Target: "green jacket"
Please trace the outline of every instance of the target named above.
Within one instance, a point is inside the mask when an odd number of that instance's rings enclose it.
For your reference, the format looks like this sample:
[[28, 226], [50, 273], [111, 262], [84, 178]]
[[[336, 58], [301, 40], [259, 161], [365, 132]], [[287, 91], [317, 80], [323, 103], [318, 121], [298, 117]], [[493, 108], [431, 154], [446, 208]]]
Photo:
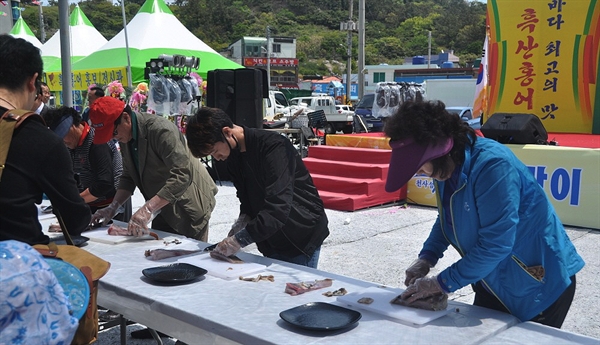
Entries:
[[215, 197], [218, 190], [214, 182], [206, 169], [197, 158], [193, 157], [186, 145], [185, 138], [176, 125], [164, 117], [145, 113], [134, 113], [134, 139], [137, 144], [139, 171], [136, 167], [131, 151], [135, 147], [133, 140], [120, 146], [123, 157], [123, 173], [120, 180], [119, 189], [124, 189], [133, 193], [137, 186], [147, 201], [156, 195], [169, 201], [170, 205], [162, 207], [160, 215], [176, 233], [200, 240], [206, 240], [209, 219], [216, 202]]

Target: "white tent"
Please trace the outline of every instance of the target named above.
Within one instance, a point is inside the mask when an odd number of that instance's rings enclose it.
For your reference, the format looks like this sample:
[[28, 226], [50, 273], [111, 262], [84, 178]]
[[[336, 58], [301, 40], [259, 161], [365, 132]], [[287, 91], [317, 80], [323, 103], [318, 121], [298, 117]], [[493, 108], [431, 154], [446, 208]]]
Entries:
[[9, 33], [14, 37], [24, 39], [28, 41], [38, 48], [42, 48], [42, 44], [39, 40], [33, 33], [30, 28], [27, 24], [20, 16]]
[[[222, 69], [233, 69], [242, 68], [242, 66], [222, 56], [203, 42], [188, 30], [172, 13], [163, 0], [146, 0], [136, 15], [127, 25], [127, 31], [133, 84], [144, 81], [144, 71], [146, 63], [162, 54], [172, 55], [177, 54], [189, 57], [194, 56], [200, 58], [200, 66], [196, 72], [206, 79], [207, 70]], [[124, 30], [121, 30], [116, 36], [95, 52], [73, 64], [72, 71], [81, 71], [105, 68], [115, 68], [127, 66], [127, 55]]]
[[[70, 16], [69, 33], [70, 31], [70, 40], [71, 62], [73, 63], [85, 57], [94, 52], [107, 43], [106, 39], [92, 24], [83, 12], [77, 4]], [[56, 71], [61, 71], [61, 58], [60, 29], [44, 44], [41, 49], [45, 72]]]

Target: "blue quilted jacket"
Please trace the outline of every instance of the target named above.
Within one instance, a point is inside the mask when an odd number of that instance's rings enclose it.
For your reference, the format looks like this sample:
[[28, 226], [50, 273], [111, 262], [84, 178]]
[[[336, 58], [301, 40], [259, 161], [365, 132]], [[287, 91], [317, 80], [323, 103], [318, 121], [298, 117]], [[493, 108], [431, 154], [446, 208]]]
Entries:
[[[465, 159], [456, 189], [449, 200], [453, 229], [446, 229], [446, 219], [448, 215], [442, 206], [444, 182], [436, 182], [439, 215], [428, 238], [424, 244], [423, 251], [429, 251], [441, 258], [448, 245], [452, 245], [460, 254], [462, 258], [439, 274], [439, 280], [449, 292], [479, 281], [504, 304], [511, 314], [523, 321], [529, 320], [550, 306], [570, 284], [570, 278], [584, 266], [584, 262], [572, 244], [545, 193], [529, 170], [506, 146], [485, 138], [477, 138], [473, 147], [467, 146], [465, 153]], [[542, 266], [545, 272], [541, 280], [529, 273], [527, 268]]]

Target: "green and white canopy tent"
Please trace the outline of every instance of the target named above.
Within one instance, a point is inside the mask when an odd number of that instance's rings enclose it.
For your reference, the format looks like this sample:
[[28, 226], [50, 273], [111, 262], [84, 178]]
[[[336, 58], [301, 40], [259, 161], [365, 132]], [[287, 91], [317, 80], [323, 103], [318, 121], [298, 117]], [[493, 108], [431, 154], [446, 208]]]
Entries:
[[20, 16], [9, 33], [9, 34], [17, 38], [21, 38], [27, 40], [35, 46], [41, 49], [42, 45], [38, 38], [34, 35], [32, 31], [25, 21]]
[[[70, 16], [69, 30], [70, 36], [71, 63], [78, 61], [94, 52], [108, 42], [106, 38], [95, 28], [78, 5], [73, 10]], [[42, 46], [41, 50], [44, 63], [44, 72], [50, 72], [61, 71], [61, 58], [60, 29]]]
[[[132, 79], [134, 84], [144, 81], [144, 70], [149, 59], [156, 59], [162, 54], [172, 55], [177, 54], [189, 57], [193, 56], [201, 58], [198, 70], [193, 70], [205, 79], [209, 70], [220, 69], [233, 69], [242, 68], [242, 66], [222, 56], [203, 42], [189, 31], [173, 14], [163, 0], [146, 0], [136, 15], [127, 25], [127, 31]], [[127, 65], [127, 56], [124, 29], [95, 52], [73, 64], [72, 71], [84, 71], [102, 69], [121, 68]]]

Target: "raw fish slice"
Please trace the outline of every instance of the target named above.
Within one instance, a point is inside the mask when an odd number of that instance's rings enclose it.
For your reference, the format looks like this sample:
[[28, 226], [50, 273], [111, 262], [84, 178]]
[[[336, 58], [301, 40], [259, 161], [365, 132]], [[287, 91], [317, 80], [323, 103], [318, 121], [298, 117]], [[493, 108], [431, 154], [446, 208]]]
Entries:
[[393, 299], [390, 303], [414, 308], [427, 310], [438, 311], [447, 309], [448, 303], [448, 294], [440, 294], [421, 299], [419, 299], [409, 304], [406, 300], [402, 299], [400, 295]]
[[293, 296], [305, 293], [306, 292], [332, 286], [333, 280], [331, 279], [327, 278], [322, 280], [316, 280], [313, 282], [288, 283], [286, 283], [285, 292]]

